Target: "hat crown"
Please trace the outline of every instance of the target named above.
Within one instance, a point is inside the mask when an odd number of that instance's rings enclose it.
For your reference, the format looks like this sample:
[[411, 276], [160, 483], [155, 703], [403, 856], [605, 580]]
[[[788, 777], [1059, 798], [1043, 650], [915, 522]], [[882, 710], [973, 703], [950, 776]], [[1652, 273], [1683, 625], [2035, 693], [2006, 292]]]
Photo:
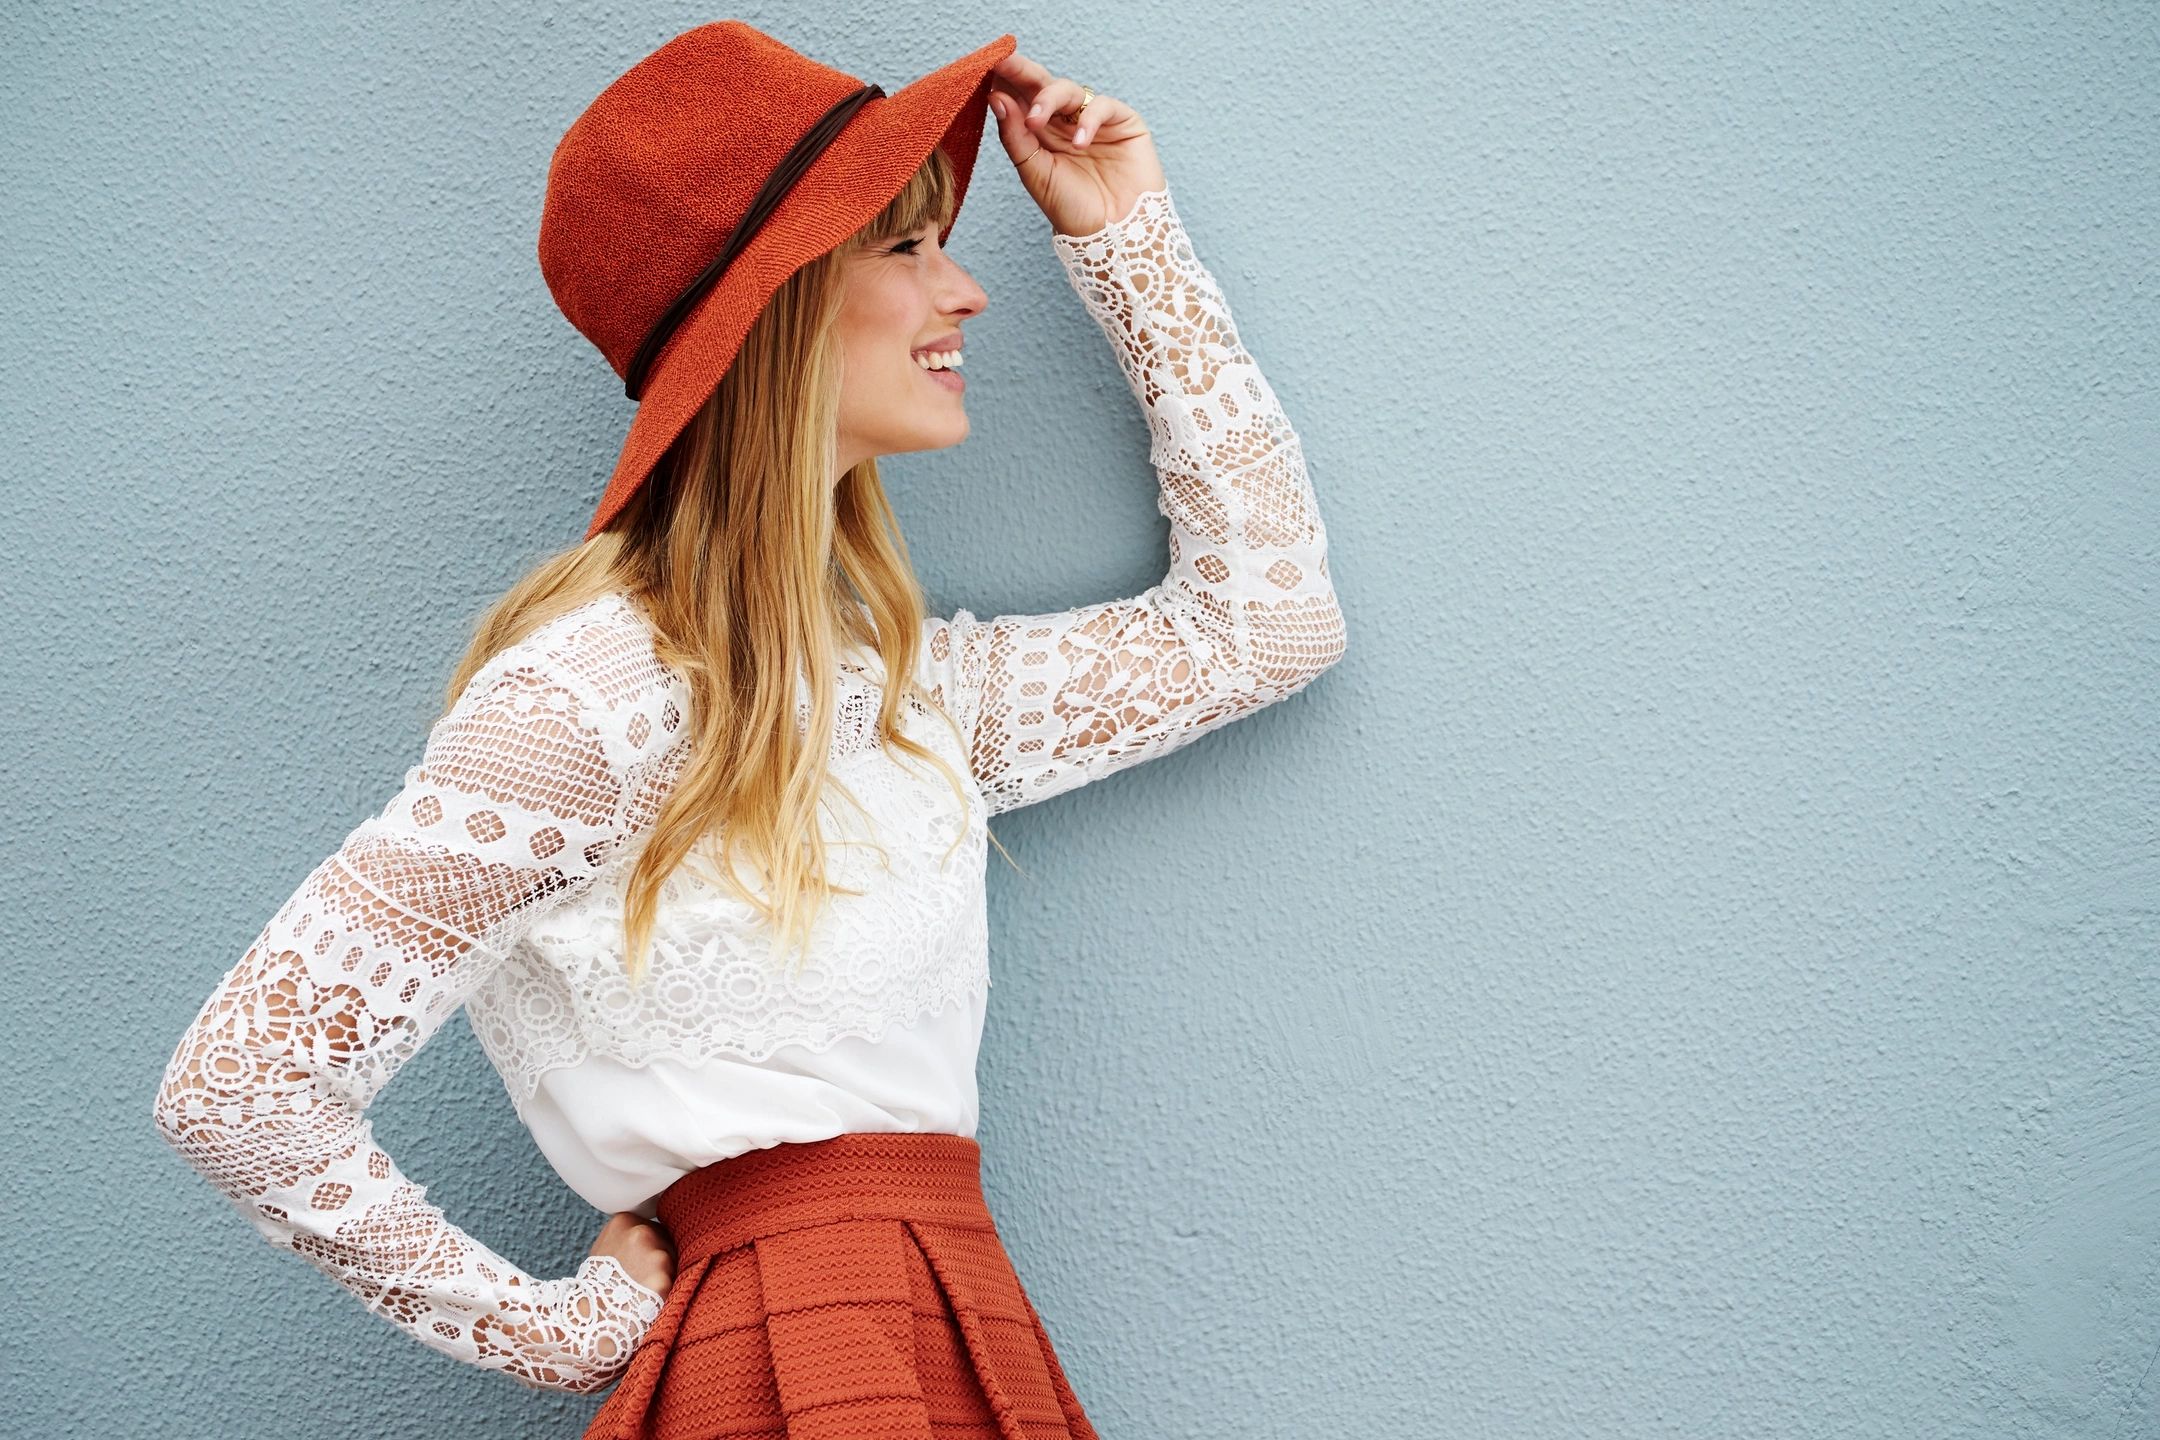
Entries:
[[722, 20], [679, 34], [610, 83], [569, 127], [551, 157], [540, 226], [539, 257], [543, 277], [562, 312], [622, 376], [650, 328], [721, 248], [774, 168], [821, 115], [864, 83], [805, 55], [739, 20]]

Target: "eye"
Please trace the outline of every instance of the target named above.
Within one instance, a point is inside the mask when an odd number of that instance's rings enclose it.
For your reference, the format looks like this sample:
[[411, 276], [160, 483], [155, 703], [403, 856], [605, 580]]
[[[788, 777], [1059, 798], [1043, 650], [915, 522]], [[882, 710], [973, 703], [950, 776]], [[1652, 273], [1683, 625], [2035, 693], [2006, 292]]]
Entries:
[[911, 247], [919, 246], [922, 242], [920, 238], [913, 238], [892, 247], [890, 253], [900, 254], [913, 253]]

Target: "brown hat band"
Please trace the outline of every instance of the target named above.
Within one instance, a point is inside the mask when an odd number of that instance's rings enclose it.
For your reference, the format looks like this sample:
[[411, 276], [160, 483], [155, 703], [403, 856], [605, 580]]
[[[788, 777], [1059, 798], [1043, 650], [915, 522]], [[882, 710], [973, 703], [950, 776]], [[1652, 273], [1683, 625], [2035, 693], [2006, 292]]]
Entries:
[[717, 255], [681, 293], [646, 336], [625, 372], [625, 395], [639, 401], [647, 370], [669, 337], [764, 224], [774, 210], [865, 102], [886, 93], [880, 85], [868, 84], [837, 101], [794, 144], [766, 179]]

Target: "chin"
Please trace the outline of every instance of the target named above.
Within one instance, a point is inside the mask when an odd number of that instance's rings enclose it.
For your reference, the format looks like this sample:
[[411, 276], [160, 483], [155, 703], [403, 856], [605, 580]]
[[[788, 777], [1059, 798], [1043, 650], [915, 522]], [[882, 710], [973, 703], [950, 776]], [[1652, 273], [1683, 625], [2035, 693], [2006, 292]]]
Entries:
[[909, 447], [915, 450], [928, 451], [954, 447], [964, 442], [968, 437], [971, 427], [964, 415], [956, 423], [921, 435], [919, 443]]
[[971, 421], [965, 413], [957, 410], [941, 417], [928, 417], [918, 414], [908, 417], [913, 423], [873, 447], [873, 454], [884, 455], [924, 452], [950, 448], [963, 443], [971, 432]]

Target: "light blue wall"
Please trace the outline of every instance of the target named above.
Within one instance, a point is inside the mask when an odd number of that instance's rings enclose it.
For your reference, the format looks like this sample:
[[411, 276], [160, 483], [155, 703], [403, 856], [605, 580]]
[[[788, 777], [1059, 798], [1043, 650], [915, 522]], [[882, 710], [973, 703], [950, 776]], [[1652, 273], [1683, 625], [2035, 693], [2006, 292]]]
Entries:
[[[1019, 1265], [1105, 1437], [2123, 1437], [2160, 1435], [2160, 764], [2160, 380], [2160, 11], [2149, 5], [1154, 5], [1125, 0], [1034, 17], [967, 3], [737, 11], [810, 53], [892, 88], [1010, 28], [1026, 52], [1133, 103], [1152, 124], [1188, 224], [1306, 443], [1352, 628], [1350, 656], [1310, 691], [1179, 754], [999, 822], [1030, 880], [993, 861], [994, 1004], [982, 1067], [990, 1196]], [[2, 1430], [108, 1436], [572, 1435], [592, 1408], [436, 1358], [248, 1229], [152, 1132], [148, 1100], [179, 1029], [278, 902], [410, 764], [470, 617], [537, 556], [579, 535], [628, 419], [619, 386], [553, 307], [533, 258], [545, 163], [564, 125], [622, 67], [713, 12], [665, 5], [272, 6], [20, 5], [0, 19], [0, 444], [7, 458], [5, 954]], [[920, 571], [943, 609], [1042, 610], [1142, 590], [1165, 565], [1142, 425], [993, 138], [953, 245], [993, 298], [970, 332], [971, 440], [888, 466]], [[538, 1272], [567, 1274], [600, 1223], [539, 1160], [462, 1021], [415, 1060], [377, 1106], [378, 1132], [451, 1215]]]

